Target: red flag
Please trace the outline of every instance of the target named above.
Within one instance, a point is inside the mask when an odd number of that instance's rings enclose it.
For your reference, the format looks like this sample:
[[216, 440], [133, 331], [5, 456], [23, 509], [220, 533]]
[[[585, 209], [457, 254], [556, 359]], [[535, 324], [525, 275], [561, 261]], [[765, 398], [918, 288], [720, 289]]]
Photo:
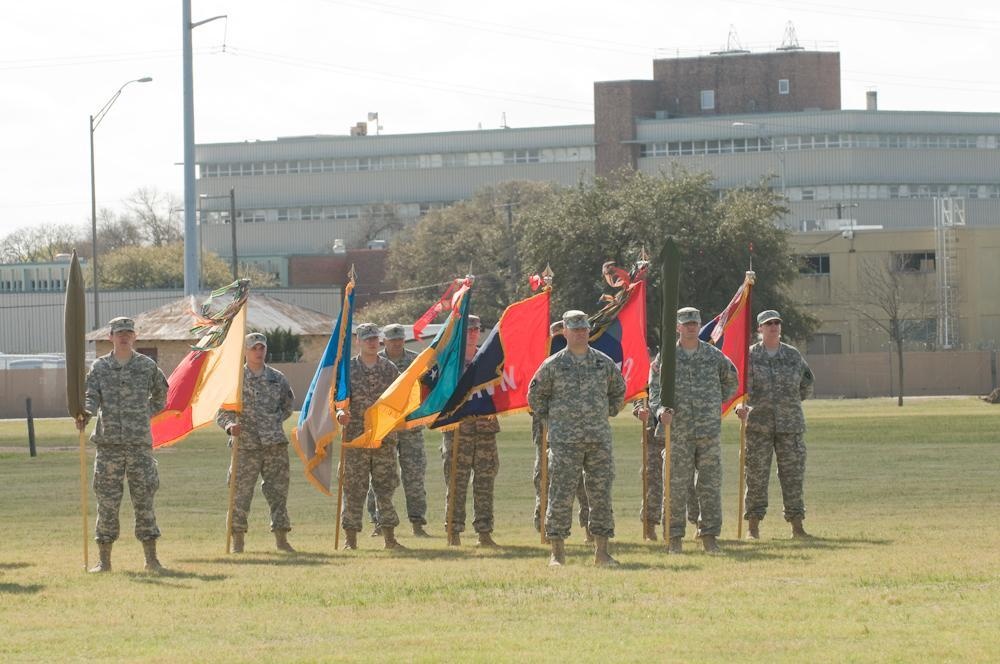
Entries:
[[722, 405], [722, 414], [725, 415], [735, 405], [742, 402], [746, 392], [746, 378], [749, 353], [751, 322], [751, 294], [753, 279], [752, 272], [747, 274], [745, 280], [724, 311], [706, 325], [700, 334], [701, 338], [716, 345], [736, 366], [739, 378], [737, 393]]
[[413, 339], [417, 340], [421, 339], [422, 333], [426, 326], [430, 323], [443, 311], [450, 310], [453, 293], [457, 287], [463, 284], [465, 280], [453, 280], [444, 293], [412, 326]]

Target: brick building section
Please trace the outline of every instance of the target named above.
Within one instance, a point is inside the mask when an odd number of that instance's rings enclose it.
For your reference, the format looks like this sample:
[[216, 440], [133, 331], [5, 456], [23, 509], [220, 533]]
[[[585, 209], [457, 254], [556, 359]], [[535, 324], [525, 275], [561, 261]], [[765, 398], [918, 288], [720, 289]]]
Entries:
[[378, 295], [384, 288], [384, 283], [388, 251], [384, 249], [350, 249], [346, 254], [295, 256], [289, 257], [288, 287], [319, 286], [343, 286], [347, 281], [349, 269], [353, 264], [357, 275], [355, 295], [355, 306], [359, 308], [378, 299]]
[[[653, 60], [653, 80], [641, 80], [598, 82], [594, 85], [595, 172], [606, 177], [621, 169], [636, 169], [640, 146], [635, 143], [637, 118], [710, 116], [755, 113], [791, 112], [810, 110], [841, 110], [839, 53], [795, 50], [761, 53], [734, 53], [701, 57]], [[714, 108], [702, 110], [701, 105], [702, 90], [714, 90]], [[788, 94], [779, 94], [779, 80], [788, 80]]]

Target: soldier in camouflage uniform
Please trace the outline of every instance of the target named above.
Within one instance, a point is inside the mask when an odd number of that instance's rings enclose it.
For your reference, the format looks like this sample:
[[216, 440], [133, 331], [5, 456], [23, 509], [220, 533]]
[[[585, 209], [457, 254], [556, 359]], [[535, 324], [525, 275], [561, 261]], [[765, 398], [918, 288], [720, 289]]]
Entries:
[[569, 536], [572, 520], [572, 503], [581, 470], [585, 473], [586, 490], [590, 501], [589, 529], [595, 539], [595, 564], [599, 566], [618, 565], [608, 552], [608, 539], [614, 536], [614, 522], [611, 495], [614, 472], [611, 431], [608, 418], [617, 415], [623, 406], [626, 387], [623, 377], [612, 359], [589, 346], [589, 322], [584, 311], [571, 310], [562, 314], [568, 347], [546, 359], [536, 372], [529, 386], [528, 402], [536, 417], [544, 419], [548, 428], [549, 452], [549, 500], [546, 516], [546, 534], [551, 546], [550, 566], [565, 565], [564, 540]]
[[721, 497], [721, 404], [734, 395], [738, 387], [738, 374], [735, 366], [720, 350], [698, 338], [701, 321], [699, 311], [691, 306], [677, 310], [678, 342], [675, 379], [676, 404], [674, 411], [660, 406], [657, 411], [657, 435], [665, 437], [663, 425], [671, 424], [671, 459], [669, 533], [671, 553], [680, 553], [685, 529], [685, 515], [688, 508], [688, 487], [697, 472], [696, 490], [699, 504], [699, 532], [705, 551], [713, 554], [721, 552], [716, 540], [721, 531], [722, 518]]
[[[665, 447], [665, 434], [662, 428], [653, 427], [647, 442], [647, 486], [646, 495], [640, 506], [640, 518], [643, 523], [643, 540], [654, 541], [658, 539], [655, 530], [656, 523], [662, 518], [663, 500], [663, 454]], [[649, 421], [649, 412], [657, 412], [662, 405], [660, 380], [661, 374], [659, 353], [651, 360], [648, 388], [648, 403], [639, 400], [633, 401], [633, 415], [642, 421], [644, 427], [651, 427], [654, 423]], [[696, 486], [697, 472], [694, 472], [688, 485], [687, 508], [687, 520], [697, 527], [699, 508]], [[641, 478], [642, 468], [640, 464], [639, 472]]]
[[261, 489], [270, 508], [271, 526], [278, 550], [294, 553], [294, 548], [288, 543], [287, 533], [291, 528], [287, 507], [289, 480], [288, 442], [282, 423], [291, 416], [293, 408], [293, 392], [283, 373], [265, 364], [267, 349], [266, 335], [259, 333], [250, 333], [245, 337], [246, 361], [243, 375], [242, 398], [242, 413], [221, 409], [217, 412], [216, 421], [230, 436], [229, 446], [238, 438], [237, 468], [229, 468], [229, 482], [236, 481], [232, 521], [233, 553], [243, 553], [245, 536], [248, 526], [247, 519], [258, 475], [262, 478]]
[[134, 351], [135, 327], [132, 319], [119, 317], [110, 321], [110, 338], [113, 345], [112, 352], [97, 359], [86, 378], [86, 418], [77, 421], [77, 428], [82, 431], [91, 417], [96, 414], [97, 421], [91, 440], [97, 448], [93, 484], [98, 504], [95, 538], [99, 546], [100, 561], [91, 572], [110, 572], [112, 544], [119, 538], [119, 511], [126, 476], [135, 514], [135, 535], [143, 544], [146, 570], [158, 572], [164, 570], [157, 559], [156, 542], [160, 535], [154, 512], [154, 496], [159, 486], [157, 463], [153, 456], [150, 418], [165, 407], [168, 386], [166, 378], [153, 360]]
[[805, 425], [801, 402], [812, 395], [814, 376], [797, 349], [780, 341], [781, 319], [778, 311], [768, 310], [758, 315], [757, 320], [761, 341], [750, 347], [747, 386], [747, 403], [737, 408], [737, 415], [746, 421], [746, 510], [744, 517], [749, 521], [748, 534], [751, 539], [759, 539], [759, 524], [765, 515], [768, 503], [768, 485], [772, 454], [776, 457], [784, 508], [784, 518], [791, 524], [793, 537], [800, 538], [809, 537], [801, 524], [805, 514], [803, 489], [806, 455], [804, 437]]
[[[400, 476], [405, 495], [408, 516], [414, 535], [418, 537], [429, 537], [423, 527], [427, 522], [426, 517], [427, 505], [425, 483], [427, 460], [423, 432], [424, 426], [397, 431], [397, 447]], [[417, 353], [405, 348], [405, 329], [400, 324], [391, 324], [384, 327], [382, 331], [385, 347], [378, 355], [391, 361], [401, 373], [417, 358]], [[372, 523], [377, 525], [372, 535], [380, 534], [374, 491], [370, 487], [367, 498], [367, 507]]]
[[[494, 526], [494, 484], [500, 465], [495, 435], [500, 431], [500, 425], [495, 415], [464, 419], [457, 429], [443, 433], [441, 451], [446, 489], [445, 512], [446, 524], [450, 512], [452, 521], [447, 543], [455, 547], [461, 544], [460, 533], [464, 531], [466, 515], [466, 496], [471, 475], [473, 490], [474, 528], [478, 536], [478, 546], [489, 547], [498, 546], [491, 536]], [[465, 366], [469, 365], [477, 350], [477, 344], [481, 331], [481, 323], [478, 316], [468, 315]], [[452, 467], [452, 457], [456, 434], [459, 440], [455, 465], [455, 486], [454, 507], [451, 507]]]
[[[369, 485], [374, 490], [386, 549], [404, 548], [394, 538], [394, 529], [400, 522], [392, 501], [392, 495], [399, 481], [396, 453], [396, 434], [392, 433], [383, 440], [380, 447], [374, 449], [348, 448], [344, 450], [344, 496], [341, 514], [341, 524], [346, 534], [345, 549], [357, 549], [357, 533], [362, 529], [362, 519]], [[345, 440], [352, 440], [364, 433], [364, 413], [400, 375], [392, 361], [378, 355], [380, 330], [374, 323], [361, 323], [356, 328], [357, 341], [361, 352], [350, 361], [351, 396], [349, 410], [337, 409], [337, 420], [345, 429]]]
[[[536, 531], [540, 531], [541, 527], [540, 511], [541, 497], [540, 493], [541, 479], [541, 438], [543, 426], [541, 418], [536, 418], [532, 412], [532, 436], [535, 447], [535, 461], [533, 471], [533, 479], [535, 491], [534, 526]], [[580, 525], [584, 530], [586, 543], [593, 543], [593, 537], [589, 530], [589, 516], [590, 512], [589, 501], [586, 491], [584, 474], [581, 470], [576, 492], [576, 498], [579, 504], [578, 520]], [[550, 336], [561, 335], [563, 331], [563, 322], [559, 320], [550, 325]]]

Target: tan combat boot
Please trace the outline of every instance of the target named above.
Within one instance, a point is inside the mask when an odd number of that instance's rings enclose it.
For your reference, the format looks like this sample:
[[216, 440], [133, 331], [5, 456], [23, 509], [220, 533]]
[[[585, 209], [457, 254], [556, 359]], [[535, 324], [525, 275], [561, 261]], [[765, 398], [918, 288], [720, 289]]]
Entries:
[[655, 524], [651, 522], [645, 522], [643, 532], [643, 539], [646, 541], [657, 541], [658, 538], [656, 532], [655, 528]]
[[345, 530], [345, 539], [344, 550], [355, 550], [358, 548], [357, 541], [357, 531], [349, 530]]
[[565, 554], [564, 541], [560, 539], [549, 539], [551, 550], [549, 565], [553, 567], [565, 565]]
[[760, 539], [759, 526], [761, 519], [752, 517], [748, 519], [748, 529], [747, 538], [749, 539], [756, 540]]
[[421, 524], [414, 522], [412, 526], [413, 535], [417, 537], [425, 538], [429, 537], [428, 533], [425, 530]]
[[448, 535], [448, 546], [461, 546], [461, 542], [460, 533], [452, 531]]
[[790, 521], [792, 528], [792, 537], [798, 539], [805, 539], [811, 537], [804, 529], [802, 523], [803, 519], [800, 515], [792, 518]]
[[669, 539], [668, 554], [682, 554], [682, 537], [678, 536], [676, 537], [670, 537]]
[[157, 543], [157, 539], [150, 539], [142, 542], [145, 558], [144, 570], [151, 572], [158, 573], [165, 571], [163, 567], [158, 560], [156, 551]]
[[608, 553], [608, 538], [601, 536], [595, 536], [595, 565], [599, 567], [616, 567], [620, 564]]
[[478, 535], [478, 541], [477, 546], [481, 547], [494, 548], [499, 548], [499, 546], [492, 538], [490, 532], [479, 532]]
[[90, 569], [89, 572], [93, 573], [106, 572], [110, 572], [112, 568], [111, 565], [111, 554], [113, 542], [103, 542], [98, 542], [99, 554], [99, 563]]
[[389, 527], [385, 526], [381, 528], [384, 538], [384, 549], [388, 550], [395, 549], [399, 549], [401, 550], [406, 548], [395, 539], [394, 534], [394, 527]]
[[232, 532], [232, 547], [231, 549], [232, 553], [244, 553], [245, 537], [245, 533], [241, 532]]
[[716, 540], [716, 536], [715, 535], [702, 535], [702, 541], [705, 552], [711, 555], [722, 555], [723, 553]]
[[277, 550], [292, 553], [296, 551], [290, 544], [287, 539], [287, 530], [275, 530], [274, 534]]

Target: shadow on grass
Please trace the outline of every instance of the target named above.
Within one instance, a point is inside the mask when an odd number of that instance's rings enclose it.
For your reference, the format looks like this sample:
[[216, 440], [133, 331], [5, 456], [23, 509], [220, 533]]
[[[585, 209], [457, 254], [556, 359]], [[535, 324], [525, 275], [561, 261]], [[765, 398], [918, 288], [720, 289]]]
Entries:
[[173, 569], [168, 567], [163, 572], [157, 573], [131, 571], [125, 572], [122, 575], [138, 583], [187, 589], [191, 589], [189, 585], [173, 582], [180, 580], [191, 580], [205, 582], [223, 581], [229, 578], [226, 574], [203, 574]]
[[10, 594], [14, 595], [19, 594], [34, 594], [39, 592], [44, 589], [45, 586], [38, 584], [23, 585], [14, 583], [0, 583], [0, 594]]
[[292, 554], [284, 553], [251, 553], [231, 554], [214, 557], [190, 558], [179, 559], [179, 562], [202, 564], [212, 564], [246, 566], [258, 565], [269, 566], [317, 566], [332, 562], [341, 557], [330, 553], [312, 553], [300, 551]]
[[25, 562], [12, 562], [10, 563], [0, 563], [0, 570], [21, 569], [34, 566], [33, 564]]

